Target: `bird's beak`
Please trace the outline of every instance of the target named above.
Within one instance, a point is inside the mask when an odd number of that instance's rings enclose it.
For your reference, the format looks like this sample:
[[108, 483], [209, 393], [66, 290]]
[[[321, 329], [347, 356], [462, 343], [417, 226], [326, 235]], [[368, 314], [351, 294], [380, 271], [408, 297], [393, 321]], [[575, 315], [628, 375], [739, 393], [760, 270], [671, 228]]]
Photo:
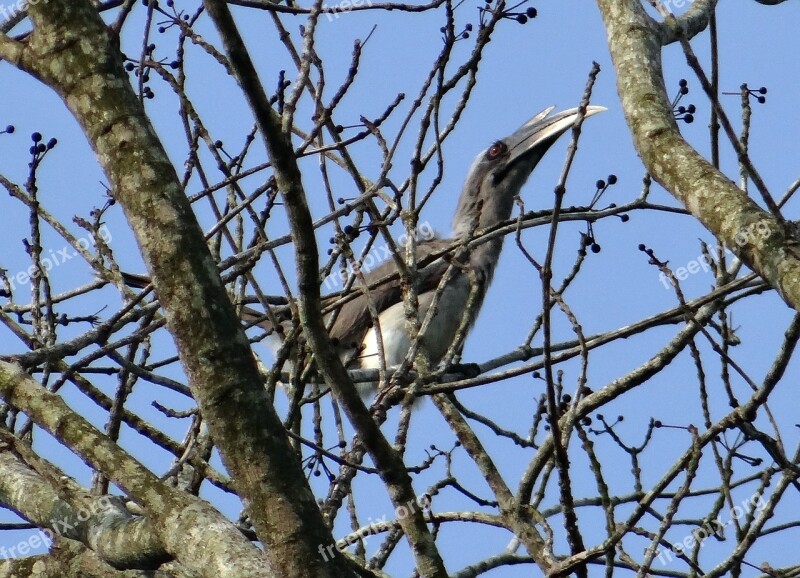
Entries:
[[[551, 115], [555, 107], [551, 106], [539, 113], [529, 120], [510, 136], [507, 140], [508, 149], [510, 154], [509, 164], [514, 164], [517, 160], [527, 157], [527, 153], [535, 150], [540, 153], [534, 156], [537, 162], [558, 137], [572, 127], [579, 114], [579, 108], [570, 109]], [[604, 106], [586, 106], [584, 119], [607, 110]]]

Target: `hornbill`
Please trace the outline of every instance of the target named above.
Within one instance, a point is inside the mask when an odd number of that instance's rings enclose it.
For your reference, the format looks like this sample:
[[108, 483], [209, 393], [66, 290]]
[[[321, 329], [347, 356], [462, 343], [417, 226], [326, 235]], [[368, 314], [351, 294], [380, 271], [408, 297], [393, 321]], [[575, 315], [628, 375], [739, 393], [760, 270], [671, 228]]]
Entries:
[[[509, 136], [498, 140], [477, 155], [468, 172], [453, 219], [451, 237], [420, 240], [416, 244], [418, 311], [420, 320], [424, 320], [430, 307], [434, 304], [434, 312], [426, 329], [417, 338], [426, 351], [432, 364], [441, 361], [461, 329], [463, 334], [473, 325], [495, 270], [503, 243], [503, 236], [494, 236], [467, 249], [467, 244], [477, 232], [489, 229], [510, 218], [515, 198], [536, 166], [556, 140], [574, 125], [581, 112], [575, 108], [552, 114], [554, 107], [549, 107], [533, 117]], [[388, 260], [363, 275], [369, 291], [362, 291], [328, 315], [334, 316], [329, 332], [347, 368], [377, 369], [381, 364], [377, 336], [379, 330], [386, 367], [398, 366], [405, 359], [415, 339], [411, 339], [395, 260]], [[275, 310], [269, 316], [244, 306], [241, 318], [270, 331], [269, 345], [276, 351], [282, 344], [283, 336], [291, 325], [288, 308]], [[147, 283], [146, 278], [127, 274], [126, 279], [131, 285], [141, 286]], [[583, 117], [589, 117], [607, 109], [597, 106], [587, 106]], [[368, 306], [368, 297], [378, 315], [378, 325], [374, 324]], [[323, 306], [332, 304], [340, 296], [333, 295], [323, 298]], [[273, 326], [277, 319], [281, 327]]]

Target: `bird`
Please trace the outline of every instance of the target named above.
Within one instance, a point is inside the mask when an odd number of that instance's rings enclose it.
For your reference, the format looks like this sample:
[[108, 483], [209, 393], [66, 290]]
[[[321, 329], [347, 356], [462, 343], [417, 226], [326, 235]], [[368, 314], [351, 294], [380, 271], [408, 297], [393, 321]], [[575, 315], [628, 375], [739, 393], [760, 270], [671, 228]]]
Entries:
[[[558, 138], [572, 127], [581, 114], [577, 107], [552, 114], [555, 107], [549, 107], [534, 116], [510, 135], [495, 141], [476, 156], [467, 173], [452, 221], [452, 231], [448, 238], [435, 237], [421, 240], [416, 244], [415, 255], [419, 268], [416, 272], [419, 320], [423, 320], [433, 303], [434, 312], [426, 331], [418, 337], [432, 365], [438, 364], [445, 356], [463, 324], [467, 331], [473, 326], [493, 276], [503, 245], [503, 237], [494, 237], [460, 254], [455, 260], [446, 249], [465, 245], [477, 231], [489, 229], [510, 218], [515, 199], [539, 162]], [[374, 369], [399, 366], [406, 359], [413, 342], [407, 320], [395, 260], [388, 259], [364, 275], [363, 281], [369, 288], [369, 297], [363, 292], [341, 305], [333, 318], [329, 333], [345, 366], [351, 369]], [[268, 330], [273, 351], [280, 349], [290, 323], [287, 310], [277, 316], [283, 327], [274, 327], [275, 314], [269, 319], [259, 312], [244, 307], [242, 317]], [[582, 115], [586, 118], [607, 110], [599, 106], [586, 106]], [[369, 298], [377, 312], [378, 324], [374, 326], [368, 304]], [[331, 305], [339, 296], [323, 297], [323, 307]], [[383, 360], [380, 353], [378, 332], [382, 343]], [[440, 283], [447, 273], [448, 279], [441, 288]], [[472, 291], [472, 308], [467, 306]]]
[[[495, 141], [476, 156], [468, 171], [456, 207], [450, 236], [445, 238], [432, 236], [415, 243], [415, 255], [418, 268], [415, 273], [419, 319], [423, 320], [433, 304], [434, 311], [427, 329], [417, 337], [432, 366], [442, 361], [461, 329], [467, 331], [472, 328], [492, 280], [503, 245], [503, 236], [492, 237], [468, 249], [466, 245], [478, 232], [490, 229], [511, 217], [515, 199], [537, 165], [558, 138], [570, 129], [581, 116], [581, 109], [573, 108], [552, 114], [555, 107], [551, 106], [532, 117], [510, 135]], [[404, 362], [414, 342], [408, 326], [397, 267], [394, 259], [388, 259], [362, 276], [370, 291], [361, 291], [328, 314], [329, 333], [342, 361], [348, 369], [374, 369], [396, 367]], [[291, 319], [291, 307], [275, 307], [268, 315], [244, 305], [240, 310], [240, 317], [250, 326], [257, 325], [266, 331], [268, 344], [275, 354], [280, 350], [291, 327], [299, 322]], [[146, 276], [124, 273], [123, 277], [130, 286], [142, 288], [150, 282]], [[588, 118], [606, 110], [600, 106], [587, 105], [583, 110], [583, 117]], [[323, 309], [329, 309], [342, 296], [334, 294], [323, 297]], [[300, 349], [294, 346], [291, 351], [286, 369], [291, 369]], [[370, 393], [374, 384], [359, 384], [362, 395]], [[373, 324], [368, 298], [377, 313], [378, 325]]]

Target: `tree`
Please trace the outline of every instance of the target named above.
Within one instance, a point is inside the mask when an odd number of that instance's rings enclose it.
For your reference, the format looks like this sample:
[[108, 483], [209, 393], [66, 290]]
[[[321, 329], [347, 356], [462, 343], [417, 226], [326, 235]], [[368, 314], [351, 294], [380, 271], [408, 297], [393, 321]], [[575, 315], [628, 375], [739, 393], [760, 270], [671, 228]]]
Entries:
[[[77, 136], [67, 141], [33, 132], [25, 178], [0, 176], [9, 231], [27, 214], [24, 266], [5, 262], [0, 397], [3, 407], [0, 501], [17, 515], [8, 521], [0, 566], [10, 576], [376, 576], [517, 575], [520, 567], [547, 575], [795, 575], [798, 565], [787, 545], [797, 525], [798, 466], [789, 377], [800, 329], [796, 231], [786, 212], [799, 180], [778, 200], [766, 184], [787, 179], [788, 163], [761, 176], [750, 134], [768, 90], [739, 83], [742, 122], [738, 133], [720, 74], [741, 71], [721, 55], [716, 1], [698, 0], [689, 7], [598, 0], [594, 32], [606, 34], [620, 99], [601, 87], [608, 108], [624, 112], [628, 130], [574, 131], [561, 166], [542, 167], [554, 177], [533, 204], [520, 198], [517, 216], [493, 230], [475, 232], [473, 243], [504, 235], [520, 288], [499, 290], [519, 323], [512, 329], [492, 305], [459, 353], [463, 361], [479, 361], [477, 376], [459, 366], [429, 367], [422, 358], [398, 368], [346, 371], [327, 334], [325, 314], [364, 291], [363, 273], [382, 257], [408, 263], [399, 283], [414, 327], [416, 265], [411, 248], [452, 198], [456, 138], [475, 154], [462, 119], [494, 119], [475, 103], [487, 81], [499, 104], [515, 89], [514, 72], [538, 63], [513, 51], [537, 9], [501, 2], [467, 6], [443, 0], [418, 5], [348, 2], [302, 6], [250, 0], [185, 4], [48, 0], [5, 9], [0, 58], [59, 96], [95, 154], [80, 151]], [[239, 320], [244, 305], [274, 316], [288, 309], [295, 320], [274, 360], [261, 345], [270, 335]], [[575, 104], [595, 102], [600, 65], [577, 71], [554, 58], [564, 88], [540, 82], [539, 89], [568, 90]], [[406, 63], [372, 51], [387, 23], [391, 35], [410, 23], [431, 67], [416, 69], [415, 41], [406, 36]], [[100, 167], [106, 189], [84, 195], [92, 210], [59, 204], [73, 184]], [[631, 176], [643, 168], [614, 154], [595, 165], [599, 148], [622, 153], [631, 140], [644, 165], [643, 190], [633, 191]], [[344, 52], [339, 25], [374, 20], [381, 24]], [[678, 128], [706, 114], [710, 133], [690, 135], [708, 154], [697, 153]], [[140, 257], [153, 283], [140, 292], [130, 288]], [[679, 230], [704, 235], [702, 243], [663, 241]], [[381, 396], [363, 400], [355, 383], [376, 382]], [[22, 130], [11, 124], [0, 136], [17, 149]], [[738, 187], [721, 170], [731, 159], [741, 175]], [[15, 92], [16, 107], [50, 114]], [[88, 263], [92, 274], [82, 280], [73, 259]], [[762, 15], [795, 8], [754, 6]], [[322, 293], [337, 293], [334, 305], [323, 308]], [[395, 76], [416, 81], [396, 92]], [[75, 169], [52, 170], [59, 156]], [[672, 73], [684, 76], [667, 97]], [[591, 45], [598, 61], [608, 60], [601, 46]], [[19, 171], [15, 156], [1, 170]], [[63, 458], [64, 447], [84, 464]]]

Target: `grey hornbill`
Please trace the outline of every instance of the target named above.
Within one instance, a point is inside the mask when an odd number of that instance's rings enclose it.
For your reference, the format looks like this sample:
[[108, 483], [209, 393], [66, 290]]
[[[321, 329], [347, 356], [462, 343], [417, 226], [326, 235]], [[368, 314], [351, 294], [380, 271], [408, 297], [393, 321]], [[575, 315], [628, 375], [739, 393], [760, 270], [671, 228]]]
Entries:
[[[466, 251], [463, 247], [476, 232], [490, 228], [510, 218], [515, 198], [534, 169], [552, 144], [573, 125], [581, 115], [577, 108], [553, 114], [551, 106], [530, 119], [512, 134], [495, 142], [476, 157], [470, 168], [457, 205], [450, 238], [437, 238], [419, 241], [416, 246], [416, 258], [419, 265], [416, 275], [420, 321], [436, 299], [434, 313], [426, 330], [418, 338], [433, 365], [441, 361], [461, 327], [471, 328], [493, 276], [504, 238], [494, 237]], [[386, 367], [402, 364], [412, 345], [400, 285], [394, 260], [389, 259], [364, 275], [378, 319]], [[340, 306], [330, 328], [330, 336], [336, 343], [343, 361], [350, 368], [379, 368], [380, 364], [377, 333], [368, 308], [365, 291]], [[276, 350], [282, 343], [285, 328], [291, 325], [287, 311], [276, 311], [269, 317], [280, 320], [282, 327], [276, 331], [271, 321], [262, 313], [244, 307], [242, 317], [272, 332], [271, 346]], [[588, 106], [583, 114], [586, 118], [603, 111], [604, 107]], [[462, 246], [456, 255], [447, 255], [447, 249]], [[331, 304], [337, 296], [325, 297], [323, 305]], [[466, 306], [475, 283], [471, 308]], [[442, 284], [446, 271], [448, 279]], [[142, 285], [141, 279], [133, 285]]]

